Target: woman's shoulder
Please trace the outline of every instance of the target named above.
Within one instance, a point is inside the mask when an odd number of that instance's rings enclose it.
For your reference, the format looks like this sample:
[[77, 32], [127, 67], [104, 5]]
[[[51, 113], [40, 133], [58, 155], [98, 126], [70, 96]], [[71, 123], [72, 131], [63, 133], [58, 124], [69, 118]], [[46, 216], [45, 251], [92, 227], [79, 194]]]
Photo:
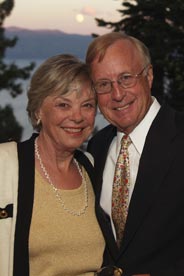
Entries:
[[4, 156], [6, 156], [14, 154], [17, 150], [17, 143], [15, 141], [12, 141], [8, 142], [0, 143], [0, 154], [1, 158]]

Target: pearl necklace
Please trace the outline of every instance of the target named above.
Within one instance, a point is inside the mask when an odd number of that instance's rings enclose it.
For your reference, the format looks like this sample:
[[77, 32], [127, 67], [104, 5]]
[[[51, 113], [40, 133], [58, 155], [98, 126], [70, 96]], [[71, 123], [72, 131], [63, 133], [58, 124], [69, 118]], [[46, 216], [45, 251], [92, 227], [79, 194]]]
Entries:
[[57, 198], [61, 204], [61, 205], [66, 212], [74, 216], [80, 216], [85, 213], [86, 210], [88, 206], [88, 194], [87, 183], [85, 177], [84, 177], [81, 169], [76, 159], [73, 159], [74, 162], [82, 179], [82, 181], [84, 184], [84, 206], [78, 211], [69, 209], [65, 204], [65, 203], [61, 195], [61, 193], [59, 193], [59, 189], [55, 187], [51, 180], [51, 179], [44, 165], [43, 164], [39, 151], [37, 143], [37, 139], [35, 139], [35, 154], [37, 158], [39, 161], [40, 166], [45, 176], [52, 188]]

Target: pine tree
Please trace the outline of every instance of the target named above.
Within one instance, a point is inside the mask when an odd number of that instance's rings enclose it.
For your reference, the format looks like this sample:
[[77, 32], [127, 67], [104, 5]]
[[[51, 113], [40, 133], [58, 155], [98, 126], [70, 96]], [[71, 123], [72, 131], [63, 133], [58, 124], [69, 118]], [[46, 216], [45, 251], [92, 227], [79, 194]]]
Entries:
[[122, 31], [128, 34], [136, 37], [144, 42], [150, 50], [154, 72], [154, 83], [152, 91], [152, 94], [158, 97], [162, 102], [166, 101], [175, 108], [179, 110], [184, 110], [184, 15], [184, 0], [137, 0], [133, 1], [122, 1], [122, 9], [118, 10], [121, 14], [122, 19], [117, 22], [109, 22], [102, 19], [95, 18], [98, 26], [106, 27], [113, 31]]
[[13, 110], [12, 110], [11, 106], [8, 105], [3, 108], [0, 107], [0, 143], [8, 141], [12, 139], [16, 141], [20, 141], [22, 133], [22, 128], [17, 121], [13, 114]]
[[[0, 2], [0, 91], [5, 91], [11, 94], [12, 97], [15, 97], [23, 92], [22, 87], [21, 80], [25, 80], [29, 78], [30, 72], [34, 67], [34, 63], [22, 68], [18, 68], [17, 64], [11, 63], [6, 64], [4, 60], [7, 47], [14, 47], [17, 41], [17, 38], [9, 39], [5, 37], [5, 30], [3, 26], [4, 21], [8, 15], [9, 16], [13, 8], [14, 4], [14, 0], [5, 0]], [[11, 106], [5, 106], [3, 109], [0, 105], [0, 142], [10, 139], [18, 141], [21, 137], [23, 129], [17, 121], [13, 113], [13, 110]]]

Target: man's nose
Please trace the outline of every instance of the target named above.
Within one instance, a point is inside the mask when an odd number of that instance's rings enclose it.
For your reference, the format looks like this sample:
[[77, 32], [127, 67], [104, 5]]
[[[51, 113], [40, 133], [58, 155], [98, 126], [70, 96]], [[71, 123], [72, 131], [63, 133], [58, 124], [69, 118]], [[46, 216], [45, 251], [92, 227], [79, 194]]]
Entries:
[[121, 88], [117, 81], [113, 81], [115, 82], [112, 82], [112, 87], [111, 96], [112, 100], [116, 101], [120, 101], [125, 97], [126, 93], [125, 89], [122, 87]]

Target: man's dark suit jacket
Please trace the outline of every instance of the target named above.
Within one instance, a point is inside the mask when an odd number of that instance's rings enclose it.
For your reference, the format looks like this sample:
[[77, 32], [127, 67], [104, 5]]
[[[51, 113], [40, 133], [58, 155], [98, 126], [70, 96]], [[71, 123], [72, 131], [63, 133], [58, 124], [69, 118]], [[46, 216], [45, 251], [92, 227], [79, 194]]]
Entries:
[[96, 208], [97, 216], [106, 240], [106, 250], [104, 256], [104, 265], [112, 264], [122, 268], [126, 275], [142, 273], [153, 273], [150, 275], [163, 276], [184, 276], [184, 114], [177, 112], [166, 106], [162, 106], [152, 124], [148, 133], [140, 160], [136, 181], [130, 204], [123, 242], [119, 251], [113, 236], [109, 218], [105, 213], [100, 206], [100, 196], [102, 184], [102, 177], [108, 151], [111, 142], [117, 131], [111, 124], [98, 132], [90, 141], [88, 145], [88, 151], [91, 152], [95, 159], [96, 184], [95, 188], [96, 196]]

